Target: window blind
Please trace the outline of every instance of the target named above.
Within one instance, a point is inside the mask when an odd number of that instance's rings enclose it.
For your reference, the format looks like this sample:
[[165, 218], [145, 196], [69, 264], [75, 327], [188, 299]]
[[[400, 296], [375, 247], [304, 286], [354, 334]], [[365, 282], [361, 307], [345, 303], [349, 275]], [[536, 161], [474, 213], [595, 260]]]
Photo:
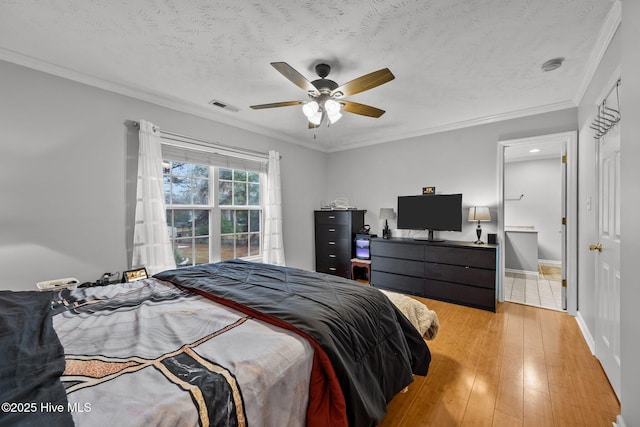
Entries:
[[238, 169], [256, 172], [266, 172], [268, 160], [267, 156], [242, 150], [215, 144], [183, 136], [179, 136], [161, 131], [162, 155], [164, 159], [175, 161], [222, 167], [232, 169]]

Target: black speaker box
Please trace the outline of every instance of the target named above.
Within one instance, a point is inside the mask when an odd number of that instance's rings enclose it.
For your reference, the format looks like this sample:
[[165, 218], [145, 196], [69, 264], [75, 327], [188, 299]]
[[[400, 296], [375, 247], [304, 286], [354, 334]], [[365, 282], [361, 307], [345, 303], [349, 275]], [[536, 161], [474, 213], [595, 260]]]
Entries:
[[497, 234], [495, 234], [489, 233], [487, 236], [488, 243], [491, 244], [497, 244]]

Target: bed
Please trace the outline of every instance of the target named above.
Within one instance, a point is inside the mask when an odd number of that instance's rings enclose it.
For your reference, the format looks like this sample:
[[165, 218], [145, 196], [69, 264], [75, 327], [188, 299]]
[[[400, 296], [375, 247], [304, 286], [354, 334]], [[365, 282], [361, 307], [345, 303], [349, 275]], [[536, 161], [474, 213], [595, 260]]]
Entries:
[[422, 335], [391, 300], [379, 290], [337, 277], [291, 268], [236, 260], [161, 272], [154, 277], [130, 283], [52, 292], [0, 292], [0, 344], [5, 349], [0, 366], [0, 399], [3, 403], [0, 421], [18, 425], [116, 425], [321, 426], [375, 426], [384, 416], [388, 402], [413, 381], [413, 375], [427, 375], [431, 355]]

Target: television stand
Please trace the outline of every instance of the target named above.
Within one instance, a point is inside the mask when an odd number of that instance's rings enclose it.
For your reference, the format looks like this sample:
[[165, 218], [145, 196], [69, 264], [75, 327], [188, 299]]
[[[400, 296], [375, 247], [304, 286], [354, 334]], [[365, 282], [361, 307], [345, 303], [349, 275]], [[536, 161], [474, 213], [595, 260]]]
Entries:
[[371, 271], [370, 282], [372, 286], [393, 291], [482, 309], [495, 312], [496, 308], [496, 291], [498, 263], [498, 246], [490, 244], [478, 245], [472, 243], [448, 240], [442, 243], [433, 243], [425, 240], [417, 241], [410, 238], [394, 238], [388, 239], [372, 238], [370, 248], [371, 252]]

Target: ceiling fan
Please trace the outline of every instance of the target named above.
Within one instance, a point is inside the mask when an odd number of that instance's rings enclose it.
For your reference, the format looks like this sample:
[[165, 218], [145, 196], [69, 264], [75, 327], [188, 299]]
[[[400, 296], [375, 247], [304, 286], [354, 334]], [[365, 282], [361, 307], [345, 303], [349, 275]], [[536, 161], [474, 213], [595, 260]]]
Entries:
[[386, 112], [378, 108], [341, 99], [344, 97], [352, 95], [374, 88], [390, 81], [396, 78], [387, 67], [362, 76], [342, 85], [326, 78], [331, 71], [331, 67], [324, 63], [317, 64], [315, 68], [316, 72], [320, 78], [311, 82], [285, 62], [272, 62], [271, 65], [285, 77], [299, 87], [307, 92], [310, 101], [290, 101], [256, 105], [251, 106], [252, 109], [262, 109], [298, 105], [303, 104], [302, 110], [309, 122], [309, 128], [318, 128], [322, 122], [334, 123], [342, 117], [341, 111], [377, 118]]

